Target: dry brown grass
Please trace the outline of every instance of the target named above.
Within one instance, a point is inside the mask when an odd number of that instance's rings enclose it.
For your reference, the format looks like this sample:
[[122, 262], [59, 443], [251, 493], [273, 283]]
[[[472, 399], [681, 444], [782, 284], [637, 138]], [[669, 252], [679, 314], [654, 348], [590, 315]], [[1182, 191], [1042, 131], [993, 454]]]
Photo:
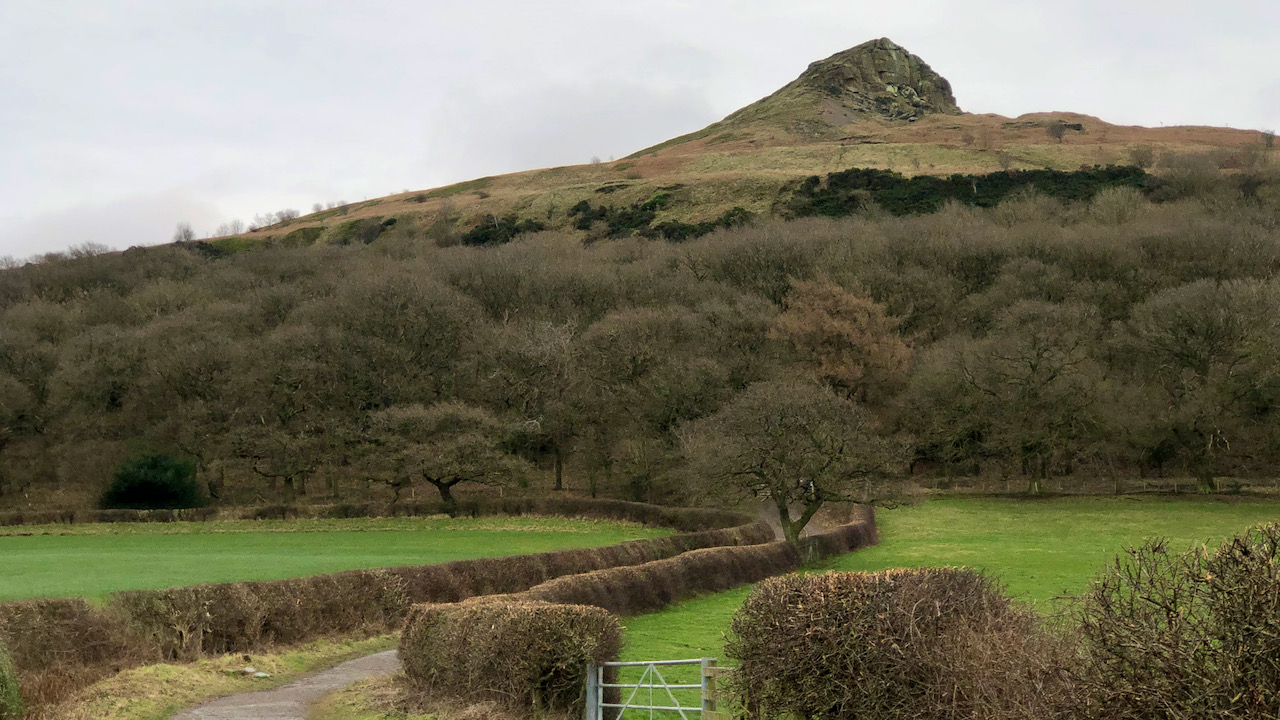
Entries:
[[[547, 222], [553, 230], [570, 228], [566, 210], [579, 201], [630, 205], [676, 184], [690, 188], [692, 195], [660, 215], [658, 220], [701, 221], [715, 218], [736, 205], [764, 215], [782, 185], [807, 176], [858, 167], [889, 169], [908, 175], [944, 175], [994, 172], [1003, 169], [1048, 168], [1067, 171], [1095, 165], [1128, 164], [1132, 147], [1151, 146], [1158, 154], [1235, 153], [1263, 145], [1264, 135], [1257, 131], [1197, 126], [1151, 128], [1114, 125], [1094, 117], [1075, 113], [1034, 113], [1012, 118], [991, 114], [929, 115], [912, 124], [872, 118], [840, 127], [819, 137], [795, 135], [774, 124], [715, 127], [616, 162], [532, 170], [488, 178], [480, 189], [473, 180], [429, 191], [414, 191], [354, 204], [343, 214], [310, 221], [305, 216], [282, 227], [245, 236], [259, 241], [276, 241], [300, 227], [332, 225], [354, 219], [385, 216], [414, 217], [429, 225], [448, 199], [466, 229], [485, 216], [513, 213]], [[1060, 143], [1045, 132], [1052, 123], [1080, 124], [1082, 131], [1068, 130]], [[595, 189], [616, 182], [628, 182], [626, 190], [602, 196]]]

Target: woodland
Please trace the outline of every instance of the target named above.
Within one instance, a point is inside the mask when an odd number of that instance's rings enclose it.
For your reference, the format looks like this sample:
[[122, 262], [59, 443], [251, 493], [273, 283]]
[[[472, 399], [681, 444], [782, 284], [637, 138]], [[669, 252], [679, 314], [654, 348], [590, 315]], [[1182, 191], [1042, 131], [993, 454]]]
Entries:
[[[947, 201], [934, 213], [897, 216], [863, 197], [847, 218], [755, 219], [677, 243], [637, 236], [589, 241], [570, 231], [534, 231], [497, 246], [442, 243], [438, 230], [409, 219], [387, 226], [371, 243], [213, 253], [200, 241], [106, 253], [90, 244], [0, 271], [0, 507], [94, 504], [117, 469], [140, 457], [163, 456], [191, 464], [203, 490], [217, 503], [398, 500], [424, 493], [450, 501], [454, 486], [561, 488], [647, 501], [719, 502], [769, 489], [877, 502], [886, 480], [938, 484], [998, 477], [1013, 491], [1066, 490], [1105, 478], [1185, 477], [1184, 490], [1223, 491], [1274, 477], [1280, 454], [1280, 220], [1273, 186], [1218, 179], [1164, 202], [1134, 187], [1111, 187], [1081, 201], [1022, 190], [987, 208]], [[833, 462], [809, 466], [814, 451]]]

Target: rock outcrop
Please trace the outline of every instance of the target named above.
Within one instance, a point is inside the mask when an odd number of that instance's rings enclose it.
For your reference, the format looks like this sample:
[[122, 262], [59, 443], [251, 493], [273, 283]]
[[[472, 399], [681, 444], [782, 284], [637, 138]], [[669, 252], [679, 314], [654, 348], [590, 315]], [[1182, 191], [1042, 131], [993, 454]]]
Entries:
[[908, 120], [929, 113], [960, 114], [960, 110], [947, 80], [935, 72], [919, 57], [886, 38], [880, 38], [860, 45], [814, 63], [793, 83], [819, 91], [836, 101], [848, 112], [877, 114], [892, 119]]
[[803, 135], [823, 134], [822, 127], [837, 127], [874, 117], [900, 121], [913, 121], [929, 113], [961, 114], [948, 81], [929, 67], [923, 60], [887, 38], [867, 42], [811, 64], [802, 75], [770, 96], [729, 116], [725, 122], [738, 125], [765, 122], [783, 125], [792, 131]]

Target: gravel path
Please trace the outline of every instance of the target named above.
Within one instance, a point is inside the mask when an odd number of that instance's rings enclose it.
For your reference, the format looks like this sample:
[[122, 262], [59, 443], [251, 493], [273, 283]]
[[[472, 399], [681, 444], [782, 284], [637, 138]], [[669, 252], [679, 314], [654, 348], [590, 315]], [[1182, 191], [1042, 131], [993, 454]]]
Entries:
[[327, 695], [361, 680], [394, 673], [400, 668], [396, 650], [390, 650], [343, 663], [330, 669], [274, 689], [229, 696], [175, 715], [173, 720], [305, 720], [307, 707]]

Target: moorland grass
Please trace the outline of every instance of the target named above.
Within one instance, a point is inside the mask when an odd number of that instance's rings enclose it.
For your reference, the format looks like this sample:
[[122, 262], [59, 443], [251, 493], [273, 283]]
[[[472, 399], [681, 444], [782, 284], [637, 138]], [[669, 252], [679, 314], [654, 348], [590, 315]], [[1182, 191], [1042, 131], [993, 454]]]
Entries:
[[351, 569], [439, 563], [457, 560], [610, 545], [630, 540], [667, 535], [672, 531], [603, 521], [537, 517], [463, 519], [431, 518], [215, 522], [211, 523], [132, 523], [4, 528], [0, 541], [5, 573], [0, 574], [0, 601], [37, 597], [101, 597], [113, 591], [151, 589], [195, 584], [300, 577]]
[[[1092, 576], [1120, 551], [1151, 537], [1168, 537], [1175, 547], [1217, 542], [1258, 523], [1280, 521], [1280, 502], [1124, 497], [1120, 498], [1000, 499], [938, 499], [913, 506], [877, 512], [882, 542], [877, 546], [834, 558], [811, 569], [855, 571], [902, 567], [961, 565], [981, 568], [998, 575], [1010, 592], [1044, 612], [1052, 612], [1060, 607], [1057, 597], [1084, 589]], [[677, 604], [661, 612], [623, 620], [628, 632], [623, 659], [683, 658], [722, 655], [724, 633], [751, 588], [745, 587]]]

